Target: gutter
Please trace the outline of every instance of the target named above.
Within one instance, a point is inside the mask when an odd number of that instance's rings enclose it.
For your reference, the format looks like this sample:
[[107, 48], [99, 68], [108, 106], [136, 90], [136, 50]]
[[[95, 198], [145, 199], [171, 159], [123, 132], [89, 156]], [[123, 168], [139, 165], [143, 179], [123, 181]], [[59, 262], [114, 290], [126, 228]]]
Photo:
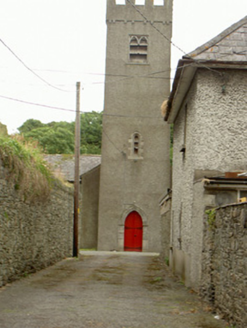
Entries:
[[206, 178], [204, 181], [204, 188], [209, 189], [220, 189], [237, 190], [241, 189], [242, 190], [247, 190], [247, 180], [238, 179], [240, 180], [233, 179], [229, 181], [221, 179], [210, 179]]

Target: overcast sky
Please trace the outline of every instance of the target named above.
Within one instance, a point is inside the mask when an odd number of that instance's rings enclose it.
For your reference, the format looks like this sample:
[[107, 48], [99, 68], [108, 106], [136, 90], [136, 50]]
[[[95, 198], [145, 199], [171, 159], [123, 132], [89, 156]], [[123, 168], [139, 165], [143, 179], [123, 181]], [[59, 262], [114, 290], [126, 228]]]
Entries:
[[[0, 0], [0, 121], [7, 126], [8, 132], [12, 133], [28, 119], [37, 119], [45, 123], [64, 120], [70, 122], [75, 119], [76, 87], [76, 82], [80, 81], [84, 89], [81, 94], [81, 111], [103, 111], [106, 32], [105, 16], [106, 0]], [[173, 42], [187, 53], [213, 38], [227, 28], [247, 15], [247, 0], [174, 0], [173, 21]], [[184, 54], [172, 46], [172, 60], [171, 67], [173, 76], [178, 60]], [[60, 108], [60, 110], [31, 105], [8, 99], [3, 97]], [[50, 84], [50, 86], [33, 74], [33, 72]], [[27, 66], [23, 65], [20, 60]]]

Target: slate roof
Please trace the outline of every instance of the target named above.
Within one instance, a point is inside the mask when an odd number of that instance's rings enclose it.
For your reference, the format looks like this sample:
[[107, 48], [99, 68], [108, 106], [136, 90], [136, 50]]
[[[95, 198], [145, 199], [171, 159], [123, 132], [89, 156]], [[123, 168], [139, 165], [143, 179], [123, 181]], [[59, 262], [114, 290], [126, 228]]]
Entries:
[[[53, 172], [54, 172], [55, 176], [58, 175], [62, 176], [65, 180], [72, 182], [74, 181], [74, 156], [72, 155], [65, 155], [57, 154], [55, 155], [44, 155], [44, 159], [50, 164]], [[101, 156], [99, 155], [81, 155], [80, 158], [80, 166], [79, 173], [80, 171], [80, 176], [92, 170], [97, 167], [101, 164]]]
[[175, 121], [176, 117], [184, 98], [188, 91], [197, 69], [201, 67], [206, 68], [225, 68], [223, 69], [232, 68], [236, 68], [247, 69], [247, 15], [245, 17], [225, 30], [217, 36], [188, 54], [184, 56], [179, 60], [172, 88], [165, 110], [164, 120], [171, 124]]
[[203, 60], [232, 61], [247, 61], [247, 15], [245, 17], [225, 30], [217, 36], [209, 41], [183, 57], [184, 58], [192, 58], [196, 60], [203, 59]]

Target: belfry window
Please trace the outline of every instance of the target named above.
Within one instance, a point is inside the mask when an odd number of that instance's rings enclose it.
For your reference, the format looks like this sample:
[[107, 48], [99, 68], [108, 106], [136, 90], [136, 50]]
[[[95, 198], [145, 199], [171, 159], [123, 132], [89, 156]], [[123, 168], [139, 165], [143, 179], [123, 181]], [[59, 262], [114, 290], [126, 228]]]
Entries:
[[139, 159], [143, 159], [143, 143], [142, 136], [137, 132], [136, 132], [132, 134], [130, 139], [129, 140], [130, 147], [129, 150], [129, 154], [128, 158], [131, 159], [137, 160]]
[[147, 62], [147, 58], [148, 44], [147, 36], [130, 36], [129, 51], [129, 58], [130, 62], [139, 63], [145, 63]]

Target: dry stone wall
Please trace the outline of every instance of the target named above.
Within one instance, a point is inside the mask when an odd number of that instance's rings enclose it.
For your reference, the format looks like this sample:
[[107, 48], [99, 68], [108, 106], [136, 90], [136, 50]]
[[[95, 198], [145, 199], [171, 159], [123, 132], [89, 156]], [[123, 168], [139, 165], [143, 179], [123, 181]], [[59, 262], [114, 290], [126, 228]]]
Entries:
[[55, 184], [52, 189], [50, 197], [46, 202], [31, 204], [23, 201], [21, 195], [14, 189], [14, 185], [6, 179], [8, 172], [2, 165], [0, 160], [0, 286], [16, 279], [21, 276], [44, 268], [66, 257], [71, 256], [72, 252], [73, 193], [67, 188], [59, 184]]
[[245, 328], [247, 325], [247, 237], [247, 202], [242, 204], [230, 205], [218, 208], [215, 214], [215, 219], [212, 215], [209, 221], [205, 216], [204, 233], [204, 247], [202, 261], [202, 274], [201, 293], [205, 298], [213, 303], [217, 312], [225, 317], [234, 325], [237, 325], [238, 328]]

